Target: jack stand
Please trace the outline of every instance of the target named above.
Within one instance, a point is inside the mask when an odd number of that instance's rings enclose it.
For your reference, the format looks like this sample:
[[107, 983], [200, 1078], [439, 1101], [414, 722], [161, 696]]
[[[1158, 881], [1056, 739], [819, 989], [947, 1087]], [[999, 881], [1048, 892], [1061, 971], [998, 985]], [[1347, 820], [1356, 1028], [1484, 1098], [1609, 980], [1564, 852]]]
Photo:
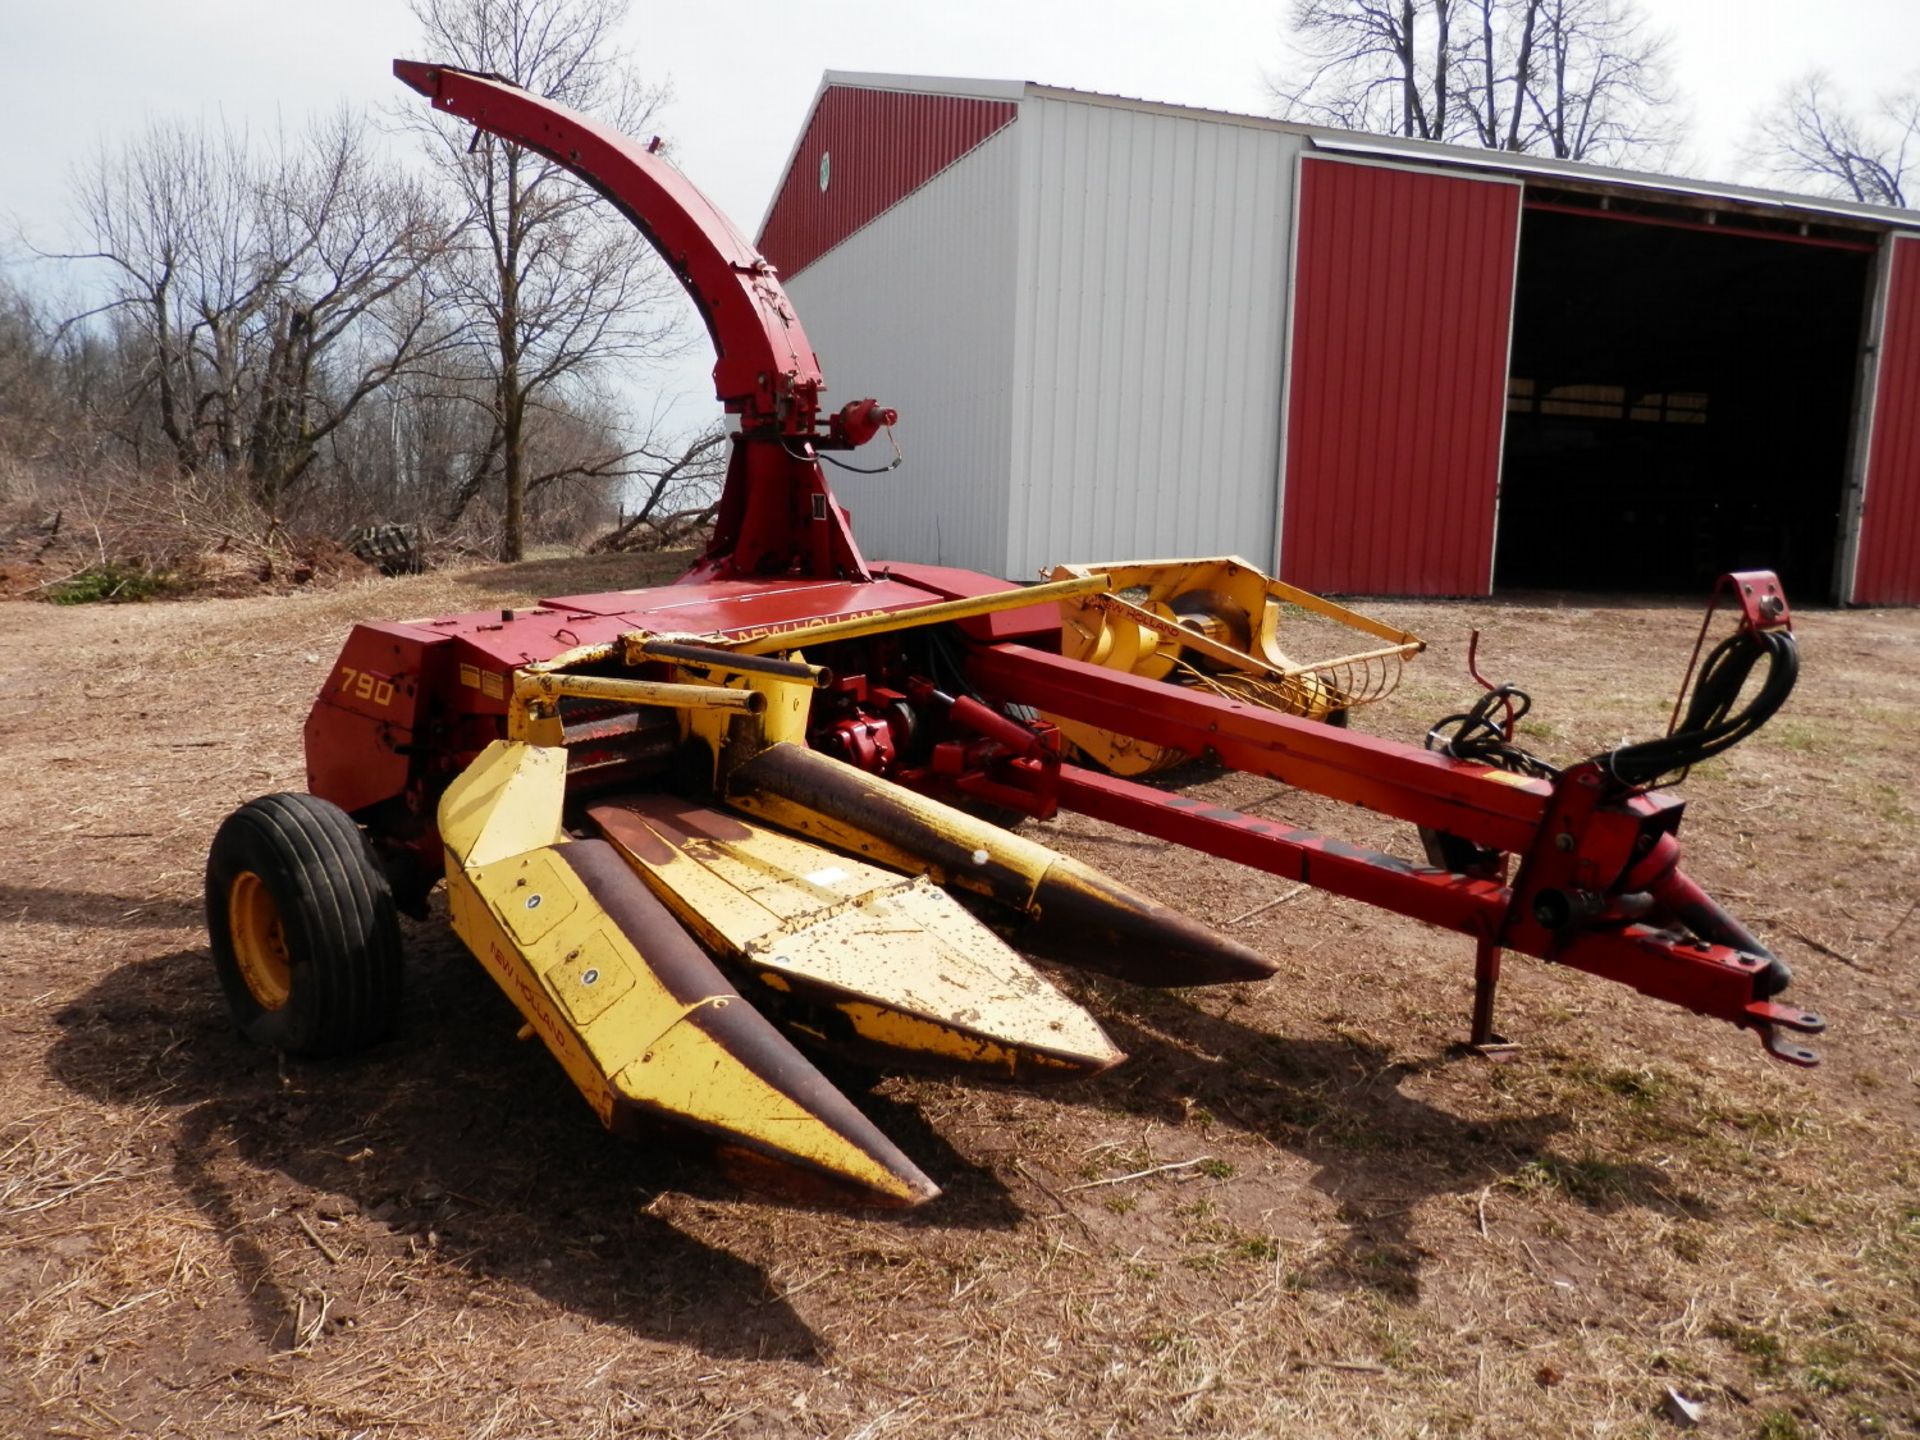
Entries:
[[1505, 1060], [1521, 1047], [1493, 1031], [1493, 1019], [1501, 968], [1501, 948], [1493, 939], [1483, 936], [1477, 940], [1475, 971], [1475, 996], [1469, 1041], [1466, 1048], [1472, 1053], [1489, 1060]]

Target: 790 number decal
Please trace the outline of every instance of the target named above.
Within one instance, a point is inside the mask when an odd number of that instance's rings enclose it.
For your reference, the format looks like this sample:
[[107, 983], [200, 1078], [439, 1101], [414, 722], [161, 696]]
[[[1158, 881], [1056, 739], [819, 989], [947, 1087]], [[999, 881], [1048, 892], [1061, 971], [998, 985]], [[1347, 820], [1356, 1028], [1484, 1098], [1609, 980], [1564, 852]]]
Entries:
[[342, 665], [340, 672], [341, 680], [338, 690], [343, 693], [348, 693], [383, 707], [391, 705], [395, 697], [395, 688], [392, 682], [369, 672]]

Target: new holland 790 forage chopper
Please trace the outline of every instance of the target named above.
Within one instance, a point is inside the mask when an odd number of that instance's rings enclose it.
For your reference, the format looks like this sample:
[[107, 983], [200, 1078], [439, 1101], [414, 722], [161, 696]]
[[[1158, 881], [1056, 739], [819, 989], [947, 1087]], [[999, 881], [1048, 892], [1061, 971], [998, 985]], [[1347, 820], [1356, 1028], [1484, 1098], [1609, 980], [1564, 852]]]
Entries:
[[[819, 452], [859, 446], [896, 418], [867, 398], [822, 417], [818, 364], [774, 271], [696, 188], [643, 146], [497, 79], [428, 63], [396, 62], [396, 74], [441, 109], [565, 165], [633, 220], [688, 289], [714, 341], [717, 395], [738, 421], [711, 545], [682, 581], [659, 589], [552, 598], [531, 609], [355, 627], [305, 725], [310, 794], [265, 796], [224, 822], [208, 859], [207, 906], [216, 968], [242, 1030], [295, 1053], [349, 1052], [387, 1033], [400, 993], [397, 909], [417, 912], [444, 875], [452, 925], [611, 1129], [668, 1122], [703, 1140], [728, 1173], [766, 1189], [842, 1203], [913, 1206], [938, 1191], [801, 1053], [1039, 1080], [1095, 1074], [1123, 1058], [1095, 1022], [972, 912], [994, 915], [1022, 952], [1159, 987], [1260, 980], [1273, 963], [1080, 863], [960, 808], [1049, 818], [1061, 807], [1466, 933], [1477, 941], [1475, 1041], [1486, 1042], [1503, 948], [1572, 966], [1758, 1033], [1776, 1057], [1810, 1065], [1815, 1055], [1782, 1032], [1818, 1032], [1819, 1017], [1780, 1003], [1786, 968], [1678, 869], [1680, 805], [1658, 785], [1752, 732], [1792, 689], [1796, 657], [1784, 598], [1770, 574], [1727, 577], [1740, 622], [1710, 655], [1670, 733], [1557, 770], [1511, 744], [1516, 691], [1498, 690], [1436, 727], [1426, 750], [1362, 736], [1340, 725], [1349, 709], [1386, 692], [1420, 641], [1225, 559], [1060, 568], [1032, 589], [934, 565], [869, 566], [824, 479]], [[1130, 778], [1194, 756], [1388, 814], [1421, 827], [1430, 863], [1418, 864], [1193, 800]], [[1356, 653], [1303, 666], [1279, 649], [1282, 617], [1305, 612], [1364, 634]]]

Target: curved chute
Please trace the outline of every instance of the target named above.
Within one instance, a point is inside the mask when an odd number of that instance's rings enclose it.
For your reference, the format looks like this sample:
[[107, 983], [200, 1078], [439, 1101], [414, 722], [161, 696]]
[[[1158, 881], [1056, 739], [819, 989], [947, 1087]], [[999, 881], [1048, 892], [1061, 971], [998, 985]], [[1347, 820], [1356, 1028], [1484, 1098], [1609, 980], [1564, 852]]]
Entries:
[[713, 374], [717, 399], [741, 420], [709, 549], [687, 578], [706, 579], [788, 574], [809, 578], [870, 579], [844, 513], [832, 496], [814, 452], [816, 442], [837, 443], [817, 431], [823, 378], [803, 328], [772, 266], [700, 190], [651, 149], [567, 107], [493, 76], [436, 63], [395, 59], [394, 74], [439, 109], [554, 161], [600, 193], [641, 231], [681, 282], [701, 315], [717, 354]]

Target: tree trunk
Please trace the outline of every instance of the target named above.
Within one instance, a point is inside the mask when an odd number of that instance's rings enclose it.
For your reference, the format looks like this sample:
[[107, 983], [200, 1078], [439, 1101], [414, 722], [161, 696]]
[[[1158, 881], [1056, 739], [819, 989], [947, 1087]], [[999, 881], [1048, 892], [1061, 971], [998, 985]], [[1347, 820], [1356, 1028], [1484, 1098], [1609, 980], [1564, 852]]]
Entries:
[[523, 439], [524, 403], [518, 392], [518, 364], [510, 364], [502, 380], [506, 391], [502, 398], [503, 470], [505, 490], [503, 530], [500, 557], [503, 562], [516, 562], [524, 558], [525, 542], [524, 508], [526, 485]]
[[[526, 396], [520, 380], [521, 338], [518, 315], [517, 273], [511, 263], [504, 268], [499, 336], [501, 365], [499, 382], [498, 413], [503, 467], [504, 505], [500, 560], [515, 563], [524, 557], [525, 543], [524, 511], [526, 488], [524, 430]], [[516, 249], [508, 249], [510, 258]]]
[[1415, 113], [1417, 101], [1417, 80], [1414, 48], [1414, 0], [1403, 0], [1401, 11], [1400, 57], [1402, 66], [1403, 134], [1409, 138], [1415, 137]]
[[1565, 30], [1564, 12], [1556, 15], [1556, 47], [1554, 59], [1554, 74], [1553, 121], [1551, 132], [1553, 152], [1557, 159], [1573, 158], [1567, 139], [1568, 96], [1567, 91], [1567, 71], [1569, 43]]
[[180, 401], [176, 388], [174, 346], [169, 316], [171, 273], [154, 288], [149, 301], [154, 317], [154, 331], [158, 356], [157, 370], [159, 414], [162, 431], [172, 446], [180, 475], [191, 477], [198, 472], [197, 454], [188, 432], [181, 422]]
[[1529, 0], [1524, 11], [1523, 28], [1515, 67], [1513, 107], [1503, 148], [1510, 152], [1520, 152], [1519, 130], [1526, 97], [1532, 85], [1532, 55], [1539, 8], [1536, 0]]

